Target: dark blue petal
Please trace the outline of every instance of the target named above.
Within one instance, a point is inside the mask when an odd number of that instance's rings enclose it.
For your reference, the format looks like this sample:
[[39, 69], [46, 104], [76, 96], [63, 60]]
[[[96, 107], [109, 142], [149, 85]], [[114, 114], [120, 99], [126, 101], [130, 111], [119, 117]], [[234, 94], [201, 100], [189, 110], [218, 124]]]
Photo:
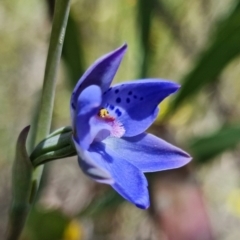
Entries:
[[96, 165], [100, 166], [111, 174], [114, 183], [110, 185], [121, 195], [126, 199], [136, 205], [137, 207], [145, 209], [149, 207], [149, 196], [147, 186], [147, 182], [145, 177], [143, 173], [136, 167], [130, 163], [123, 159], [113, 152], [111, 150], [108, 146], [101, 142], [94, 142], [90, 147], [88, 152], [89, 156]]
[[192, 159], [187, 153], [182, 150], [159, 138], [151, 134], [143, 133], [137, 136], [119, 139], [120, 138], [108, 138], [103, 141], [112, 151], [112, 155], [126, 160], [131, 163], [144, 172], [154, 172], [163, 170], [179, 168], [188, 163]]
[[100, 166], [95, 163], [91, 158], [88, 151], [82, 149], [74, 138], [73, 136], [73, 141], [75, 145], [76, 149], [78, 153], [78, 161], [81, 168], [85, 174], [92, 178], [96, 181], [102, 183], [109, 184], [113, 184], [114, 182], [109, 172], [104, 169]]
[[100, 104], [101, 106], [102, 94], [101, 90], [97, 85], [93, 85], [84, 89], [79, 96], [77, 103], [76, 110], [76, 116], [73, 120], [74, 124], [73, 127], [74, 131], [74, 135], [76, 140], [82, 149], [88, 149], [89, 146], [93, 141], [96, 137], [101, 138], [100, 141], [106, 137], [110, 134], [109, 130], [110, 126], [99, 120], [96, 116], [99, 110]]
[[109, 87], [117, 71], [126, 50], [127, 46], [125, 43], [124, 45], [117, 49], [103, 56], [97, 60], [91, 65], [80, 79], [74, 89], [73, 94], [72, 92], [71, 107], [73, 107], [73, 109], [77, 101], [78, 97], [82, 90], [91, 85], [97, 85], [101, 88], [102, 92], [105, 92]]
[[[119, 84], [114, 86], [111, 91], [107, 92], [103, 97], [103, 106], [107, 108], [111, 115], [115, 116], [123, 125], [126, 131], [124, 136], [130, 137], [135, 136], [143, 132], [152, 124], [156, 117], [158, 113], [158, 104], [165, 98], [178, 90], [180, 86], [173, 82], [157, 79], [147, 79], [143, 80], [128, 82], [123, 84]], [[111, 106], [114, 110], [109, 107]]]

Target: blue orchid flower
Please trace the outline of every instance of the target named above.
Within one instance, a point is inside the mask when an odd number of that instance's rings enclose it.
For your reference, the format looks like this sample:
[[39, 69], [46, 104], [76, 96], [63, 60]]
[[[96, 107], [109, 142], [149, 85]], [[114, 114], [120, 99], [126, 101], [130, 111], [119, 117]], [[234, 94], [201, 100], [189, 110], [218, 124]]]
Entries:
[[149, 79], [130, 81], [115, 85], [110, 87], [112, 81], [116, 73], [127, 48], [126, 44], [119, 48], [105, 55], [99, 59], [91, 66], [87, 70], [78, 82], [72, 94], [71, 101], [71, 114], [73, 130], [73, 139], [79, 158], [79, 164], [83, 172], [98, 182], [111, 185], [120, 195], [138, 207], [144, 209], [149, 208], [149, 201], [148, 184], [144, 174], [146, 172], [153, 172], [170, 169], [178, 168], [188, 163], [192, 159], [186, 152], [151, 134], [145, 133], [149, 126], [153, 123], [157, 116], [159, 111], [158, 105], [165, 98], [178, 90], [180, 86], [176, 83], [160, 79]]

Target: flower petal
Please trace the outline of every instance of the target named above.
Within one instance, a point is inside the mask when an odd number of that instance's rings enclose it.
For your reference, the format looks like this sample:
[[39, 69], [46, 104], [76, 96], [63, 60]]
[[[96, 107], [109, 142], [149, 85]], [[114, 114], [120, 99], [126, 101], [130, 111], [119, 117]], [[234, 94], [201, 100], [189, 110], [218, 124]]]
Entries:
[[179, 168], [188, 163], [192, 159], [187, 153], [182, 150], [159, 138], [151, 134], [143, 133], [137, 136], [126, 138], [108, 138], [103, 141], [112, 151], [114, 155], [118, 155], [120, 159], [121, 158], [126, 160], [131, 163], [144, 172], [154, 172], [163, 170]]
[[106, 92], [103, 97], [103, 107], [107, 108], [110, 114], [116, 117], [118, 121], [122, 123], [125, 129], [125, 133], [124, 136], [128, 137], [135, 136], [143, 132], [152, 124], [156, 117], [158, 113], [158, 104], [165, 98], [178, 90], [180, 86], [173, 82], [157, 79], [149, 79], [145, 80], [133, 81], [122, 84], [115, 85], [112, 89]]
[[100, 87], [102, 91], [102, 92], [106, 91], [109, 87], [117, 71], [126, 50], [127, 46], [125, 43], [124, 45], [117, 49], [103, 56], [94, 62], [87, 70], [80, 79], [74, 89], [71, 100], [71, 108], [75, 108], [78, 97], [82, 90], [91, 85], [96, 85]]
[[73, 141], [74, 143], [79, 157], [78, 158], [79, 165], [85, 174], [92, 178], [96, 181], [102, 183], [109, 184], [113, 184], [114, 182], [109, 172], [104, 169], [100, 166], [99, 166], [93, 161], [89, 155], [88, 151], [82, 149], [75, 139], [73, 137]]
[[97, 85], [93, 85], [84, 89], [80, 95], [78, 99], [76, 111], [77, 116], [73, 120], [74, 131], [74, 135], [76, 140], [82, 149], [88, 149], [89, 146], [93, 141], [96, 137], [100, 140], [104, 139], [106, 137], [110, 134], [110, 126], [102, 121], [98, 120], [96, 116], [99, 110], [101, 103], [102, 95], [101, 90]]
[[137, 207], [145, 209], [149, 207], [149, 196], [147, 186], [147, 181], [143, 173], [136, 167], [130, 163], [120, 157], [117, 153], [113, 151], [106, 145], [102, 142], [94, 142], [90, 147], [88, 153], [88, 157], [92, 159], [92, 160], [96, 165], [100, 166], [108, 172], [109, 172], [114, 180], [114, 183], [110, 185], [121, 195], [126, 199], [136, 205]]

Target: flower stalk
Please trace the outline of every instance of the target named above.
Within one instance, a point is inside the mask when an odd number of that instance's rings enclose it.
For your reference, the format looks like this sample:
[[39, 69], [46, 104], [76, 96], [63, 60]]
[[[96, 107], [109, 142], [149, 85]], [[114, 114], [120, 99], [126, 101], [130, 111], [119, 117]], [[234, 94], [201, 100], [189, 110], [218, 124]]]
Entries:
[[[38, 167], [34, 171], [25, 147], [27, 135], [29, 129], [24, 129], [19, 137], [16, 150], [16, 157], [14, 162], [13, 171], [13, 203], [10, 210], [8, 228], [6, 236], [6, 240], [18, 240], [25, 224], [29, 211], [31, 205], [36, 194], [42, 174], [43, 166]], [[35, 136], [34, 145], [36, 145], [49, 134], [51, 124], [53, 108], [55, 93], [57, 72], [61, 56], [62, 50], [70, 7], [70, 0], [56, 0], [55, 5], [52, 29], [45, 71], [41, 101]]]
[[[61, 56], [62, 50], [65, 34], [67, 22], [69, 14], [70, 6], [70, 0], [56, 0], [54, 13], [52, 30], [46, 66], [42, 94], [39, 115], [37, 123], [35, 145], [36, 145], [48, 135], [50, 131], [55, 93], [57, 72]], [[43, 169], [43, 166], [41, 166], [35, 170], [33, 176], [33, 182], [35, 182], [38, 189], [38, 187], [41, 177]]]

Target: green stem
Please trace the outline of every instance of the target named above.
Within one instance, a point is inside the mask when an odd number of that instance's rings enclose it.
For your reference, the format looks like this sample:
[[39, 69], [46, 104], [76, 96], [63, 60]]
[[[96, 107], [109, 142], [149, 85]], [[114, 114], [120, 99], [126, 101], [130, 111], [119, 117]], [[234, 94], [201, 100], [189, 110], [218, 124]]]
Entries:
[[[8, 240], [18, 240], [25, 224], [29, 211], [30, 205], [36, 194], [41, 178], [43, 167], [39, 167], [33, 171], [33, 169], [25, 147], [27, 134], [29, 129], [27, 127], [23, 132], [18, 141], [16, 154], [16, 158], [14, 162], [13, 175], [13, 203], [10, 209], [10, 213], [7, 233], [5, 238]], [[52, 30], [44, 78], [44, 81], [38, 119], [37, 124], [34, 145], [36, 145], [48, 135], [50, 130], [55, 93], [56, 80], [57, 72], [61, 56], [66, 27], [70, 8], [70, 0], [56, 0], [54, 14]]]
[[[61, 56], [66, 27], [69, 14], [70, 6], [70, 0], [56, 0], [53, 20], [53, 24], [48, 54], [45, 72], [44, 81], [41, 100], [40, 111], [37, 124], [36, 133], [35, 145], [45, 138], [49, 133], [51, 124], [53, 108], [55, 93], [56, 81], [57, 71], [59, 64]], [[37, 191], [43, 170], [43, 166], [39, 166], [34, 172], [33, 177], [33, 185], [35, 185]]]

